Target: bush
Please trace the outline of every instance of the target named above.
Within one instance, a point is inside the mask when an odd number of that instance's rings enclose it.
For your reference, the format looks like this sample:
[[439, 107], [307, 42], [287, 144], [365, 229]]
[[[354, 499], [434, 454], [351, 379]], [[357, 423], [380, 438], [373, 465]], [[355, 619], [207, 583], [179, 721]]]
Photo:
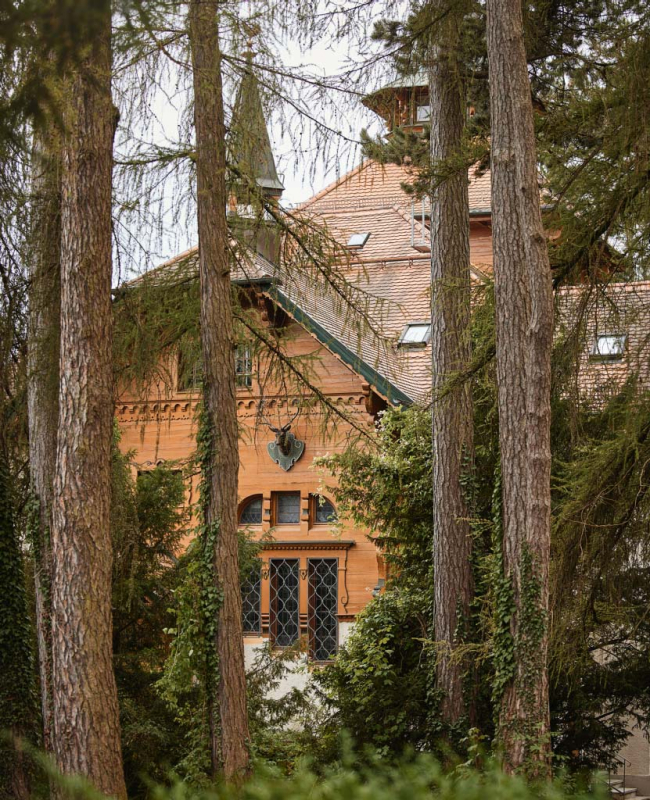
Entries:
[[[431, 755], [418, 755], [393, 766], [378, 756], [359, 765], [349, 753], [344, 763], [322, 775], [303, 765], [290, 777], [283, 776], [277, 769], [258, 767], [250, 778], [240, 786], [217, 785], [210, 789], [197, 789], [184, 782], [176, 782], [169, 786], [156, 786], [151, 789], [152, 800], [435, 800], [541, 800], [605, 800], [607, 793], [604, 781], [596, 780], [592, 786], [578, 787], [559, 780], [547, 784], [531, 786], [518, 776], [507, 775], [491, 760], [480, 770], [468, 764], [460, 764], [448, 772]], [[72, 800], [99, 800], [100, 796], [77, 779], [66, 781], [67, 796]]]

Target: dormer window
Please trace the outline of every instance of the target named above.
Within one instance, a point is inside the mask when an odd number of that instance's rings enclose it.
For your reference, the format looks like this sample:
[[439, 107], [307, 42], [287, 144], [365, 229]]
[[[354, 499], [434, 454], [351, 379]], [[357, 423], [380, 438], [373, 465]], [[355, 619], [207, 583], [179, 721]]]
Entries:
[[402, 333], [398, 342], [398, 346], [403, 347], [425, 347], [430, 339], [431, 329], [430, 323], [420, 322], [407, 324]]
[[362, 248], [366, 243], [371, 233], [356, 233], [351, 235], [348, 240], [347, 245], [348, 248]]
[[597, 335], [590, 354], [590, 359], [598, 361], [619, 361], [623, 359], [627, 340], [627, 334], [611, 333], [597, 334]]

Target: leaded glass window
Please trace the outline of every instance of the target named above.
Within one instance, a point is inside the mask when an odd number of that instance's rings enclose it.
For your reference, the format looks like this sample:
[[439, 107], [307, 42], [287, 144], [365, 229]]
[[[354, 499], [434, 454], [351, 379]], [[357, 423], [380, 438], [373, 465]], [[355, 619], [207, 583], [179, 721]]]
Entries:
[[300, 492], [280, 492], [275, 495], [275, 524], [279, 525], [286, 524], [298, 524], [300, 521]]
[[243, 507], [240, 514], [239, 523], [241, 525], [258, 525], [262, 523], [262, 496], [261, 495], [249, 499]]
[[309, 639], [310, 657], [315, 660], [322, 661], [328, 660], [336, 653], [338, 646], [338, 559], [309, 559], [308, 568], [309, 590], [308, 594], [309, 600]]
[[337, 515], [333, 504], [325, 497], [321, 495], [312, 495], [312, 504], [313, 524], [330, 524], [337, 521]]
[[252, 570], [248, 578], [242, 585], [242, 608], [243, 630], [244, 634], [259, 634], [261, 631], [261, 564], [257, 564]]
[[269, 571], [270, 583], [270, 633], [272, 644], [281, 647], [287, 647], [295, 643], [299, 637], [299, 559], [271, 559]]

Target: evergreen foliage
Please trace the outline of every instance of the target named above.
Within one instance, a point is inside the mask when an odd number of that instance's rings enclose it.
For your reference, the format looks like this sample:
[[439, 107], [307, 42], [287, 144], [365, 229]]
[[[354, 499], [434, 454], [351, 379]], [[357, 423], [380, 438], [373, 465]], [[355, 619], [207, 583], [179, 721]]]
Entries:
[[[630, 718], [643, 727], [650, 722], [648, 695], [650, 653], [647, 627], [648, 485], [648, 397], [639, 393], [633, 380], [603, 408], [573, 406], [563, 388], [565, 351], [560, 341], [554, 355], [557, 383], [553, 409], [553, 537], [550, 683], [554, 756], [575, 770], [610, 764], [628, 735]], [[370, 530], [384, 553], [389, 568], [386, 590], [367, 605], [333, 666], [316, 677], [328, 709], [329, 731], [338, 726], [347, 727], [356, 740], [395, 754], [410, 744], [435, 746], [443, 730], [435, 714], [435, 696], [426, 680], [426, 665], [431, 656], [431, 560], [430, 485], [431, 453], [428, 410], [415, 407], [386, 411], [378, 428], [376, 449], [351, 449], [320, 463], [338, 478], [331, 490], [340, 509]], [[526, 641], [513, 642], [510, 630], [512, 586], [503, 578], [500, 563], [500, 486], [494, 367], [489, 361], [473, 374], [477, 438], [476, 470], [467, 490], [473, 492], [476, 598], [464, 648], [468, 680], [477, 696], [477, 728], [490, 739], [501, 686], [508, 680], [517, 646], [534, 656], [539, 617], [535, 610], [533, 575]], [[491, 340], [491, 293], [474, 312], [474, 338], [486, 348]], [[414, 710], [430, 708], [432, 717]]]
[[0, 731], [4, 732], [0, 744], [0, 797], [12, 798], [25, 795], [19, 790], [29, 785], [30, 764], [22, 750], [21, 739], [36, 741], [35, 732], [37, 718], [36, 684], [31, 623], [27, 602], [24, 565], [19, 532], [15, 523], [15, 512], [11, 478], [5, 454], [0, 450], [0, 584], [3, 588], [0, 603]]

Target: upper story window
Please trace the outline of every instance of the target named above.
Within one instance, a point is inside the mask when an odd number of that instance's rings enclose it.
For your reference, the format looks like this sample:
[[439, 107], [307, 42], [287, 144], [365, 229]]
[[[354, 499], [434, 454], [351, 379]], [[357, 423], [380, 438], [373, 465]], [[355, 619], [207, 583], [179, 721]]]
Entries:
[[262, 522], [262, 495], [258, 495], [246, 500], [241, 508], [239, 519], [239, 524], [243, 526], [252, 525], [260, 525]]
[[311, 524], [331, 524], [337, 522], [337, 514], [334, 506], [329, 499], [321, 495], [313, 494], [310, 497]]
[[300, 492], [278, 492], [272, 494], [272, 525], [300, 524], [300, 507], [301, 503]]
[[430, 338], [431, 326], [429, 323], [419, 322], [417, 323], [410, 323], [406, 325], [402, 333], [398, 342], [398, 346], [409, 347], [425, 347]]
[[370, 233], [367, 232], [363, 233], [355, 233], [350, 236], [347, 243], [347, 247], [352, 248], [361, 248], [365, 245], [369, 238]]
[[[203, 365], [200, 357], [192, 359], [181, 351], [178, 355], [177, 370], [177, 390], [183, 392], [195, 391], [201, 388], [203, 380]], [[250, 388], [252, 384], [253, 370], [253, 361], [250, 347], [246, 345], [238, 345], [236, 349], [235, 362], [236, 382], [238, 387]]]
[[251, 351], [250, 346], [239, 344], [236, 349], [236, 378], [238, 387], [248, 388], [252, 387], [253, 368]]
[[196, 357], [192, 358], [182, 351], [179, 351], [177, 365], [177, 390], [183, 392], [188, 392], [200, 389], [203, 377], [202, 362], [200, 357]]
[[627, 334], [611, 333], [597, 334], [589, 357], [593, 360], [620, 361], [624, 357], [627, 340]]

